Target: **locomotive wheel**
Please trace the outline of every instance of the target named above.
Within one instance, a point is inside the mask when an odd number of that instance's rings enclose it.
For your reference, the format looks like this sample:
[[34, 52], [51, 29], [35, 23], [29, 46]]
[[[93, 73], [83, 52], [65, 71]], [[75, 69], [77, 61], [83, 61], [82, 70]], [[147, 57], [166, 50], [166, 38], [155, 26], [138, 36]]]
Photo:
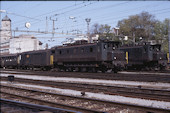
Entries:
[[160, 71], [165, 70], [165, 66], [160, 65]]
[[86, 67], [85, 70], [85, 72], [89, 72], [90, 70], [90, 68]]
[[96, 73], [97, 71], [98, 70], [94, 67], [90, 67], [92, 68], [87, 68], [87, 72]]
[[56, 69], [57, 72], [61, 72], [62, 69], [61, 66], [57, 66]]
[[68, 68], [69, 73], [70, 72], [73, 72], [73, 68], [69, 67], [71, 68]]
[[116, 73], [119, 71], [116, 69], [114, 69], [113, 72]]
[[88, 72], [88, 68], [84, 67], [80, 67], [80, 72]]
[[51, 67], [45, 67], [45, 71], [50, 71], [51, 69]]
[[77, 72], [81, 72], [83, 70], [79, 67], [77, 68], [76, 69]]
[[97, 72], [97, 68], [92, 68], [92, 72], [95, 73]]
[[139, 71], [141, 71], [142, 67], [140, 66], [136, 66], [136, 70]]
[[107, 71], [105, 67], [104, 66], [101, 70], [103, 74], [104, 73]]
[[32, 67], [31, 70], [34, 71], [34, 67]]

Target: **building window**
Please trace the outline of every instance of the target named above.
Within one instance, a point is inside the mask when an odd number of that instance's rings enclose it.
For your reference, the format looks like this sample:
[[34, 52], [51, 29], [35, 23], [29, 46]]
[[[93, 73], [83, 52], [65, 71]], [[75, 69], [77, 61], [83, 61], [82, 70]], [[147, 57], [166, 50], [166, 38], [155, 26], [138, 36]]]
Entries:
[[62, 54], [62, 51], [60, 49], [59, 54]]
[[93, 48], [91, 46], [90, 51], [91, 52], [93, 52]]

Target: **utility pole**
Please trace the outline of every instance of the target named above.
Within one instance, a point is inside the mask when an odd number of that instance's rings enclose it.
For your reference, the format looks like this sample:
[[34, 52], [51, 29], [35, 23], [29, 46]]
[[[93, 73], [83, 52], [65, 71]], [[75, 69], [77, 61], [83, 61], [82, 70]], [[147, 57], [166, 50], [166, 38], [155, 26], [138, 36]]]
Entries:
[[46, 15], [46, 32], [48, 32], [48, 19]]
[[89, 27], [89, 26], [91, 19], [89, 18], [84, 19], [86, 20], [87, 24], [87, 33], [88, 39], [88, 43], [91, 43], [92, 41], [90, 36]]
[[135, 33], [133, 31], [133, 45], [135, 45]]
[[168, 36], [169, 48], [169, 56], [167, 53], [168, 61], [169, 65], [170, 63], [170, 19], [168, 22]]
[[50, 16], [50, 20], [54, 21], [53, 22], [52, 33], [53, 37], [54, 37], [55, 29], [55, 21], [57, 21], [57, 17], [56, 19], [52, 19]]

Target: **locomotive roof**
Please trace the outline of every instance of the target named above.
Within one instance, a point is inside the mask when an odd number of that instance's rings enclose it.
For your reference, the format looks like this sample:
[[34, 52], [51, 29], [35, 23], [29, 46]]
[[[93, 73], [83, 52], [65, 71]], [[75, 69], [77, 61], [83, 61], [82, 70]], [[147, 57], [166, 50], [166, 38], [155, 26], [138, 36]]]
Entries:
[[93, 45], [97, 45], [99, 43], [114, 43], [119, 44], [121, 42], [117, 41], [101, 41], [97, 43], [89, 43], [81, 44], [73, 45], [69, 45], [57, 46], [53, 48], [64, 48], [77, 47], [89, 46]]
[[161, 44], [151, 44], [151, 46], [161, 46]]
[[124, 45], [121, 47], [127, 47], [125, 48], [132, 47], [137, 47], [150, 46], [161, 46], [161, 44], [152, 44], [148, 42], [144, 42], [146, 43], [140, 43], [136, 45], [137, 44], [133, 45]]
[[119, 41], [111, 41], [107, 40], [103, 40], [100, 42], [112, 43], [122, 43]]
[[58, 48], [64, 48], [75, 47], [88, 46], [93, 45], [97, 45], [97, 43], [86, 43], [88, 44], [83, 44], [75, 45], [71, 45], [61, 46], [56, 47]]

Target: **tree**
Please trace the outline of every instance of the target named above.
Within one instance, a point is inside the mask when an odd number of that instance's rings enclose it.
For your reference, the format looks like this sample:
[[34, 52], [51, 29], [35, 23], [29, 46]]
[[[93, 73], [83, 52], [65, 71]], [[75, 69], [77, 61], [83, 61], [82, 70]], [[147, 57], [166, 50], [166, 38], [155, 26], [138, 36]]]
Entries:
[[166, 52], [168, 52], [168, 25], [170, 21], [170, 19], [166, 19], [162, 22], [159, 21], [156, 25], [155, 28], [155, 35], [156, 33], [155, 38], [157, 41], [158, 42], [160, 43], [161, 42], [163, 50]]
[[92, 27], [91, 34], [99, 34], [100, 25], [97, 23], [95, 23]]
[[97, 24], [95, 24], [92, 26], [91, 35], [95, 34], [99, 34], [99, 39], [104, 39], [113, 40], [114, 35], [111, 31], [111, 26], [107, 25], [108, 24], [103, 25], [103, 24], [100, 25], [96, 23]]
[[141, 36], [144, 40], [148, 40], [147, 41], [151, 39], [153, 35], [154, 27], [154, 26], [156, 22], [156, 20], [155, 20], [153, 15], [152, 15], [147, 12], [142, 12], [141, 14], [133, 15], [134, 16], [129, 16], [129, 18], [128, 19], [124, 19], [120, 21], [119, 21], [117, 26], [119, 27], [120, 31], [121, 34], [125, 36], [127, 36], [132, 39], [135, 40], [133, 39], [138, 40]]

